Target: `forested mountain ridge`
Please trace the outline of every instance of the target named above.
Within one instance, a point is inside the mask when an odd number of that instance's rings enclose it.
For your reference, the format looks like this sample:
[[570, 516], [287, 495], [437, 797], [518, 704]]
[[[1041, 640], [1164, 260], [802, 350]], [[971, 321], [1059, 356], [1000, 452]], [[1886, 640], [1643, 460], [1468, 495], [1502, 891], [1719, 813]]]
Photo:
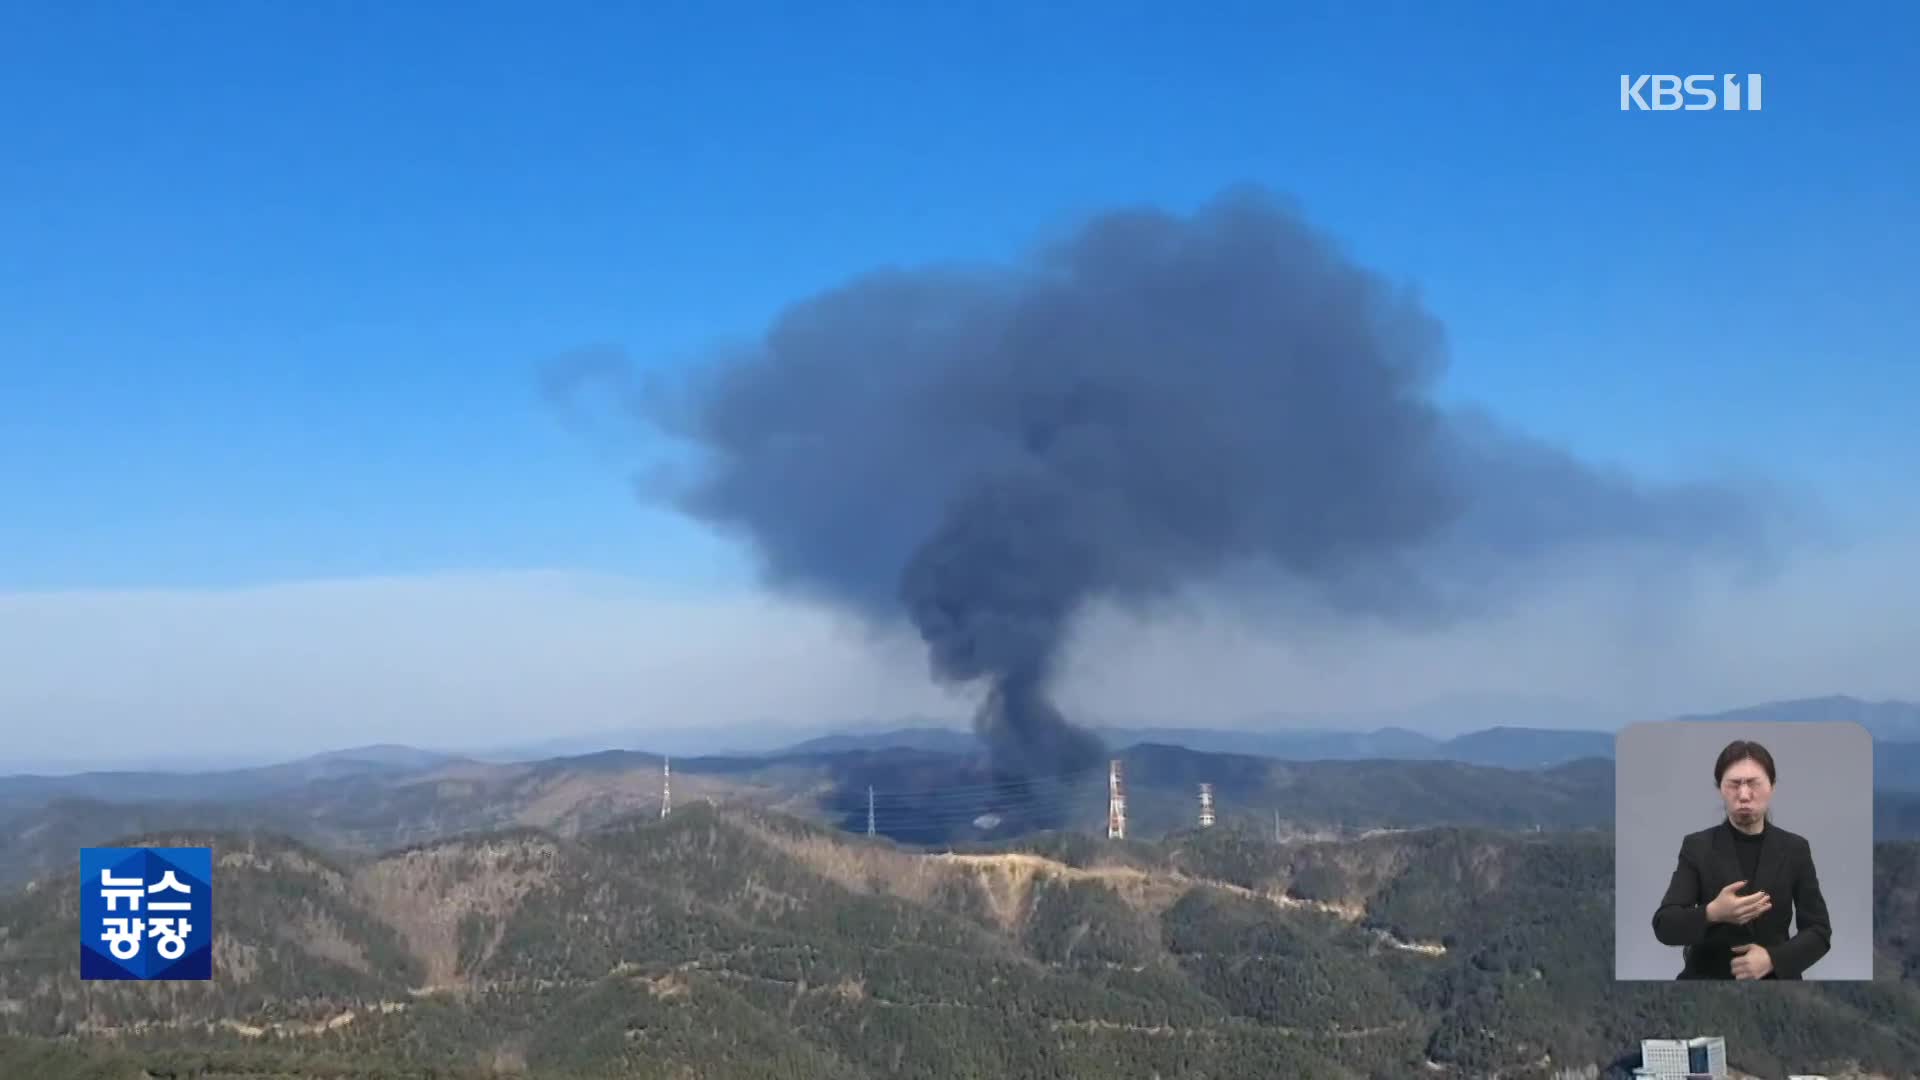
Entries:
[[1611, 982], [1611, 848], [1604, 834], [1511, 833], [1455, 827], [1281, 843], [1257, 832], [1223, 827], [1119, 844], [1068, 833], [926, 853], [847, 835], [780, 814], [695, 803], [668, 817], [630, 817], [570, 838], [521, 828], [426, 844], [376, 857], [331, 856], [272, 835], [188, 833], [147, 839], [213, 845], [218, 865], [216, 980], [202, 984], [79, 983], [76, 976], [77, 882], [70, 872], [0, 899], [0, 1075], [383, 1077], [443, 1075], [786, 1077], [1301, 1076], [1550, 1076], [1556, 1069], [1615, 1062], [1644, 1036], [1705, 1030], [1727, 1035], [1735, 1064], [1759, 1074], [1845, 1069], [1848, 1057], [1887, 1076], [1911, 1075], [1920, 1047], [1920, 986], [1890, 980], [1920, 967], [1920, 943], [1898, 928], [1920, 905], [1920, 845], [1877, 848], [1881, 982], [1849, 986], [1684, 988]]

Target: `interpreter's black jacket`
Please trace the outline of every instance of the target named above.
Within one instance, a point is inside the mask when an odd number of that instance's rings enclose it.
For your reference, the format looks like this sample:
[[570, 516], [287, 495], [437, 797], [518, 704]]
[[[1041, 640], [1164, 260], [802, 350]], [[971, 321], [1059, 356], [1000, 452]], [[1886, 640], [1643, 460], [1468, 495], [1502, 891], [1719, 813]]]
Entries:
[[[1743, 879], [1731, 822], [1686, 835], [1681, 845], [1677, 866], [1652, 922], [1657, 939], [1665, 945], [1684, 947], [1685, 966], [1677, 979], [1732, 979], [1733, 946], [1754, 943], [1766, 948], [1775, 968], [1766, 978], [1797, 979], [1831, 949], [1831, 927], [1807, 839], [1769, 823], [1766, 828], [1754, 877], [1738, 894], [1769, 893], [1772, 907], [1763, 915], [1746, 925], [1708, 924], [1705, 907], [1726, 885]], [[1788, 933], [1797, 914], [1798, 933]]]

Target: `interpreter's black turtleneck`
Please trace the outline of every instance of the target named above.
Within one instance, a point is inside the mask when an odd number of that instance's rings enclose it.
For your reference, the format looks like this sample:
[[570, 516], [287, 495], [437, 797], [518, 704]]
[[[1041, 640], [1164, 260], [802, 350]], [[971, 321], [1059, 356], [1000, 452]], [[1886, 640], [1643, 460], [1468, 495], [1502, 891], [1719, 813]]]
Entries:
[[1742, 879], [1750, 883], [1750, 888], [1741, 891], [1745, 893], [1756, 891], [1751, 887], [1755, 880], [1759, 863], [1760, 852], [1768, 827], [1764, 821], [1761, 829], [1758, 833], [1749, 834], [1735, 827], [1729, 819], [1725, 826], [1732, 835], [1741, 871]]

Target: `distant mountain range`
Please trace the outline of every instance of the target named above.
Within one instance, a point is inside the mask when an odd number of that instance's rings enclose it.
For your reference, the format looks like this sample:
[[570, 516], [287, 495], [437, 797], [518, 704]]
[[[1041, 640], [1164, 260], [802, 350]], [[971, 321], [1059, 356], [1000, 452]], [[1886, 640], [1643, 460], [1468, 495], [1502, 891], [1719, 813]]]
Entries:
[[[622, 749], [537, 762], [493, 763], [420, 757], [390, 748], [374, 753], [359, 751], [264, 769], [195, 775], [87, 774], [73, 778], [0, 778], [0, 888], [69, 865], [74, 851], [132, 833], [179, 828], [267, 828], [333, 850], [372, 854], [479, 830], [526, 826], [569, 837], [628, 814], [660, 812], [664, 777], [661, 756]], [[1545, 767], [1514, 768], [1441, 758], [1293, 760], [1143, 742], [1114, 751], [1127, 772], [1130, 835], [1150, 838], [1189, 827], [1195, 821], [1197, 784], [1213, 784], [1219, 821], [1285, 834], [1334, 834], [1446, 824], [1515, 830], [1607, 830], [1613, 822], [1614, 765], [1603, 756], [1587, 756]], [[978, 753], [887, 747], [758, 757], [674, 758], [674, 799], [780, 811], [860, 834], [868, 828], [903, 842], [931, 846], [997, 840], [1049, 829], [1105, 834], [1106, 767], [1052, 781], [1011, 781], [995, 775]], [[1875, 794], [1875, 834], [1881, 839], [1920, 838], [1920, 767], [1899, 774], [1883, 765]], [[1487, 740], [1453, 740], [1469, 747], [1491, 739], [1510, 758], [1536, 759], [1532, 733], [1489, 732]], [[1880, 753], [1920, 752], [1920, 744], [1886, 743]]]
[[1546, 768], [1587, 757], [1611, 757], [1614, 735], [1603, 732], [1505, 727], [1498, 727], [1440, 740], [1408, 729], [1386, 728], [1365, 732], [1315, 731], [1256, 732], [1209, 729], [1150, 728], [1146, 729], [1101, 729], [1101, 733], [1115, 748], [1144, 743], [1176, 745], [1200, 751], [1254, 755], [1296, 761], [1333, 760], [1442, 760], [1505, 768]]
[[451, 755], [399, 745], [375, 745], [323, 753], [280, 764], [208, 771], [98, 771], [56, 776], [20, 775], [0, 777], [0, 810], [62, 797], [132, 802], [151, 800], [232, 800], [264, 797], [323, 781], [382, 774], [403, 776], [460, 760]]
[[[1505, 768], [1547, 768], [1588, 757], [1612, 757], [1615, 734], [1607, 731], [1497, 726], [1442, 740], [1407, 728], [1387, 727], [1369, 731], [1106, 727], [1096, 729], [1113, 749], [1144, 743], [1173, 745], [1201, 751], [1253, 755], [1297, 761], [1383, 759], [1452, 761]], [[1899, 701], [1867, 702], [1845, 696], [1773, 703], [1682, 719], [1727, 722], [1797, 722], [1828, 721], [1861, 723], [1881, 744], [1904, 744], [1878, 757], [1879, 781], [1920, 790], [1920, 705]], [[783, 756], [899, 748], [951, 753], [975, 753], [980, 745], [971, 732], [947, 727], [910, 727], [890, 731], [836, 734], [802, 741], [768, 756]]]
[[[68, 865], [75, 850], [135, 832], [180, 828], [268, 828], [331, 850], [374, 853], [478, 830], [526, 825], [570, 837], [627, 814], [659, 812], [663, 783], [661, 757], [635, 751], [604, 751], [542, 762], [497, 764], [455, 760], [417, 770], [366, 764], [358, 773], [314, 769], [208, 774], [203, 778], [98, 774], [74, 778], [0, 779], [0, 887]], [[1142, 743], [1119, 752], [1129, 777], [1129, 835], [1157, 836], [1193, 823], [1195, 785], [1203, 779], [1216, 785], [1222, 822], [1246, 822], [1270, 831], [1277, 817], [1290, 831], [1361, 830], [1446, 822], [1498, 828], [1607, 828], [1612, 820], [1612, 767], [1594, 758], [1545, 770], [1518, 771], [1446, 761], [1371, 760], [1299, 762]], [[1044, 829], [1105, 830], [1106, 769], [1040, 784], [998, 780], [974, 754], [890, 748], [778, 756], [674, 759], [674, 799], [779, 810], [861, 833], [871, 804], [878, 832], [905, 842], [937, 846], [1002, 838]], [[60, 791], [61, 779], [73, 779], [76, 791]]]
[[1894, 700], [1871, 702], [1845, 696], [1829, 696], [1771, 703], [1710, 714], [1683, 717], [1683, 719], [1725, 721], [1817, 722], [1826, 721], [1859, 723], [1879, 741], [1920, 741], [1920, 704]]
[[[1262, 713], [1230, 728], [1201, 728], [1172, 724], [1125, 722], [1096, 724], [1116, 747], [1138, 742], [1173, 743], [1203, 749], [1310, 760], [1367, 757], [1446, 757], [1438, 748], [1467, 735], [1492, 730], [1606, 733], [1640, 717], [1559, 700], [1519, 697], [1479, 696], [1443, 699], [1410, 708], [1364, 713]], [[528, 761], [583, 754], [610, 747], [641, 748], [675, 756], [738, 756], [840, 751], [890, 746], [964, 753], [973, 746], [963, 719], [912, 717], [893, 722], [853, 722], [830, 729], [784, 734], [778, 724], [640, 728], [556, 737], [522, 745], [454, 751], [457, 755], [487, 761]], [[1837, 696], [1763, 704], [1698, 719], [1857, 719], [1882, 739], [1920, 741], [1920, 705], [1900, 701], [1874, 702]], [[1571, 759], [1556, 751], [1556, 760]]]
[[[1218, 729], [1166, 727], [1115, 727], [1095, 729], [1115, 752], [1140, 744], [1178, 747], [1193, 751], [1298, 761], [1447, 761], [1504, 769], [1548, 769], [1582, 759], [1612, 757], [1614, 734], [1602, 731], [1500, 726], [1443, 739], [1405, 728], [1386, 727], [1371, 731]], [[599, 743], [590, 749], [538, 759], [481, 759], [400, 745], [384, 744], [328, 752], [280, 764], [199, 772], [150, 770], [76, 773], [58, 776], [0, 776], [0, 812], [31, 807], [59, 797], [125, 802], [158, 801], [232, 801], [266, 798], [321, 782], [366, 777], [399, 778], [463, 764], [476, 766], [568, 761], [578, 768], [603, 754], [649, 757], [662, 749], [608, 751]], [[1868, 702], [1844, 696], [1767, 704], [1686, 719], [1737, 722], [1834, 720], [1860, 722], [1876, 737], [1876, 789], [1920, 792], [1920, 705], [1904, 702]], [[740, 773], [837, 756], [887, 750], [912, 750], [965, 757], [979, 754], [982, 746], [970, 731], [940, 726], [912, 726], [894, 730], [829, 734], [764, 753], [676, 757], [683, 770]]]
[[[349, 774], [362, 765], [384, 769], [420, 768], [458, 759], [500, 764], [582, 756], [609, 749], [639, 750], [676, 757], [779, 757], [896, 748], [964, 754], [978, 751], [977, 740], [961, 721], [912, 718], [891, 725], [867, 723], [796, 738], [776, 724], [652, 728], [576, 734], [510, 747], [433, 749], [387, 744], [320, 753], [291, 762], [236, 761], [212, 747], [198, 768], [178, 758], [88, 770], [69, 763], [15, 764], [15, 776], [0, 771], [0, 787], [29, 775], [61, 779], [60, 792], [91, 794], [76, 778], [91, 775], [112, 789], [162, 797], [170, 790], [189, 796], [205, 793], [200, 784], [270, 790], [314, 776]], [[1525, 699], [1453, 699], [1392, 713], [1344, 715], [1267, 714], [1232, 728], [1129, 724], [1095, 725], [1112, 749], [1148, 742], [1293, 760], [1452, 760], [1503, 767], [1538, 768], [1591, 756], [1611, 756], [1615, 717], [1573, 704]], [[1849, 720], [1861, 723], [1881, 742], [1920, 742], [1920, 704], [1834, 696], [1771, 703], [1682, 719], [1733, 721]], [[162, 777], [196, 776], [188, 785]]]

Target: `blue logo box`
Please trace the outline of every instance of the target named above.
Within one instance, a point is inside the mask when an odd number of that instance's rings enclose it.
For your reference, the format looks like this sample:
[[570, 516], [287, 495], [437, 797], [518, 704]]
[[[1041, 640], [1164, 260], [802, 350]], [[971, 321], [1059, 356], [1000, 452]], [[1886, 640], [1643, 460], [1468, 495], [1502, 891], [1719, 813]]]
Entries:
[[211, 892], [212, 856], [211, 848], [85, 848], [81, 850], [81, 977], [85, 980], [211, 980], [212, 904]]

